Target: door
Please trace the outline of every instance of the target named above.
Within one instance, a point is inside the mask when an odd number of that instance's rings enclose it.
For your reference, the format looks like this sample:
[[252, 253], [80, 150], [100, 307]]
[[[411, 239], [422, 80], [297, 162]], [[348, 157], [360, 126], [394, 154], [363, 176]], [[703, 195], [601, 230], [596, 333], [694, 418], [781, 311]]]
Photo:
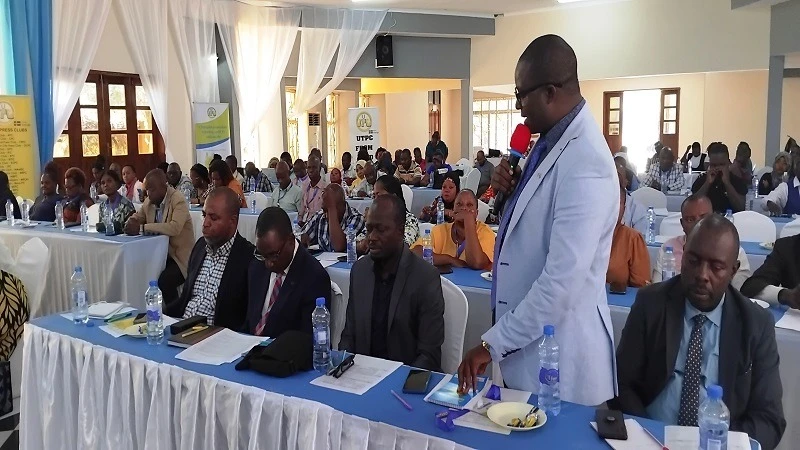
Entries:
[[622, 98], [623, 92], [604, 92], [604, 97], [603, 132], [607, 143], [613, 155], [622, 145]]
[[160, 162], [165, 161], [164, 143], [149, 107], [149, 100], [142, 86], [138, 75], [91, 71], [65, 129], [57, 139], [54, 150], [54, 161], [62, 174], [70, 167], [78, 167], [86, 173], [87, 179], [91, 180], [91, 168], [99, 154], [105, 156], [108, 164], [116, 162], [122, 166], [129, 164], [134, 167], [140, 180]]
[[684, 153], [678, 148], [679, 142], [679, 119], [680, 97], [680, 88], [661, 89], [661, 111], [660, 140], [664, 145], [670, 147], [677, 160]]

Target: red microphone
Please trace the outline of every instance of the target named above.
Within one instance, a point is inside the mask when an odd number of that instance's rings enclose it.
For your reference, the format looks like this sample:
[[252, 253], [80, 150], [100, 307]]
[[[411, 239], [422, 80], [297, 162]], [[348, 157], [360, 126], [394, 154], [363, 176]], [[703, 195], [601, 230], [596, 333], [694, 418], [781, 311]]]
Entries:
[[[518, 124], [515, 129], [510, 140], [510, 154], [508, 159], [512, 172], [516, 169], [522, 156], [527, 150], [530, 144], [532, 134], [529, 128], [524, 124]], [[497, 193], [495, 200], [493, 214], [498, 217], [507, 199], [503, 193]]]

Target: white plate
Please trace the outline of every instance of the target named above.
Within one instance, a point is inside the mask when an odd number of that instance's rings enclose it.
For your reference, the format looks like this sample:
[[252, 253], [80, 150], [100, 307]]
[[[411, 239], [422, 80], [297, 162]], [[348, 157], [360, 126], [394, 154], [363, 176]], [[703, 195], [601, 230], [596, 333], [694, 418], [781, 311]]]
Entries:
[[146, 324], [134, 324], [125, 329], [123, 332], [125, 335], [135, 337], [141, 338], [146, 337]]
[[488, 271], [480, 274], [480, 275], [483, 279], [487, 281], [492, 282], [492, 272]]
[[523, 419], [534, 406], [526, 403], [510, 402], [500, 402], [490, 407], [487, 412], [487, 417], [496, 424], [506, 429], [514, 431], [530, 431], [541, 427], [547, 422], [547, 417], [544, 411], [540, 410], [536, 411], [537, 417], [537, 423], [533, 427], [525, 428], [520, 428], [508, 426], [512, 419], [516, 418]]
[[766, 302], [761, 300], [750, 298], [751, 301], [759, 306], [760, 306], [765, 309], [769, 308], [770, 304]]
[[759, 247], [763, 249], [770, 250], [770, 251], [773, 250], [774, 246], [774, 242], [764, 242], [759, 244]]

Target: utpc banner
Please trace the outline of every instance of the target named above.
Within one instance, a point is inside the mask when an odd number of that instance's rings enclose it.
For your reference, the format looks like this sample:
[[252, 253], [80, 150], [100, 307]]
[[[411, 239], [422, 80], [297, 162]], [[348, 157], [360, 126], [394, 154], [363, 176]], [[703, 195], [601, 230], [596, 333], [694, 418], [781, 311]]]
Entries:
[[30, 96], [14, 96], [2, 95], [0, 99], [0, 169], [8, 175], [11, 187], [14, 193], [27, 199], [32, 199], [36, 197], [38, 183], [37, 176], [38, 157], [33, 145], [32, 113], [31, 100]]
[[377, 150], [382, 144], [379, 129], [380, 120], [378, 108], [370, 107], [372, 108], [349, 108], [348, 114], [349, 124], [350, 145], [348, 149], [351, 153], [354, 161], [358, 159], [357, 156], [359, 151], [363, 150], [367, 150], [373, 159]]
[[208, 166], [214, 154], [219, 154], [223, 159], [231, 153], [231, 138], [229, 105], [225, 103], [193, 103], [193, 115], [196, 152], [196, 162]]

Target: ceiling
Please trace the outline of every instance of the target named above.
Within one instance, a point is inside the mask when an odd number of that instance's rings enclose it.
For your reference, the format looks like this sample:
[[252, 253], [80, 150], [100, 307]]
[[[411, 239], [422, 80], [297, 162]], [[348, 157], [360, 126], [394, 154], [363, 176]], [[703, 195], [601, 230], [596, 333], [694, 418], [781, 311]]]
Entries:
[[279, 5], [306, 5], [336, 7], [363, 8], [384, 8], [396, 11], [422, 11], [454, 13], [493, 14], [515, 14], [553, 8], [565, 8], [620, 1], [625, 0], [584, 0], [566, 4], [560, 4], [555, 0], [501, 0], [497, 1], [483, 0], [360, 0], [356, 1], [348, 0], [287, 0], [277, 1], [243, 0], [248, 3]]

